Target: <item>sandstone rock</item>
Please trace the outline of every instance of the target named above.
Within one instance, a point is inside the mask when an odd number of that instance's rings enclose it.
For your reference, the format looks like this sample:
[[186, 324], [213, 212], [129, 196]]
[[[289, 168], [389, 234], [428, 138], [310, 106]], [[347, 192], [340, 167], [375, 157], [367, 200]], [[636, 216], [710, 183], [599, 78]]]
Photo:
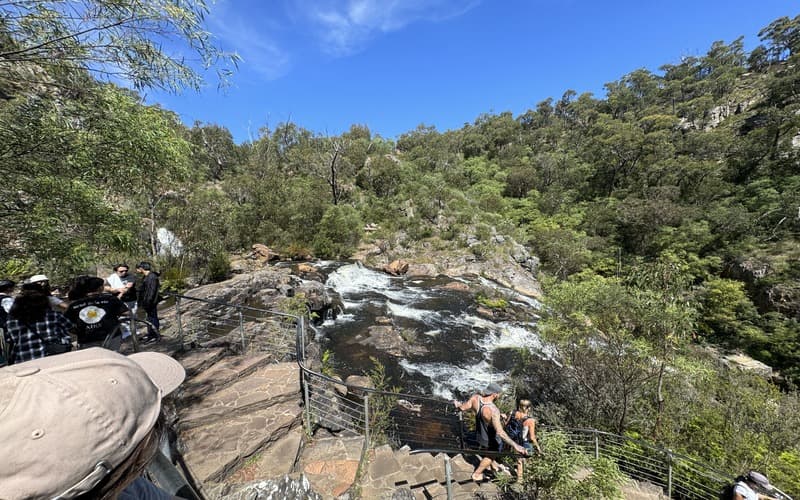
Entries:
[[374, 389], [374, 385], [369, 377], [357, 375], [350, 375], [345, 379], [345, 383], [349, 386], [353, 386]]
[[369, 345], [394, 356], [403, 356], [411, 354], [416, 355], [424, 354], [428, 351], [425, 346], [417, 342], [409, 341], [404, 338], [399, 331], [390, 326], [380, 325], [376, 325], [368, 328], [368, 335], [358, 340], [358, 342], [364, 345]]
[[395, 276], [403, 275], [407, 272], [409, 265], [406, 261], [402, 260], [395, 260], [383, 268], [384, 271]]
[[225, 494], [219, 497], [222, 500], [322, 500], [322, 496], [312, 490], [311, 486], [305, 475], [298, 479], [291, 479], [288, 475], [284, 475], [281, 479], [277, 479], [256, 481], [243, 485], [235, 491]]
[[309, 264], [305, 263], [300, 263], [297, 267], [298, 272], [303, 273], [315, 273], [317, 272], [317, 268]]
[[254, 258], [259, 259], [263, 259], [270, 260], [274, 257], [278, 257], [267, 246], [262, 244], [256, 243], [251, 246], [252, 251], [250, 255]]
[[469, 292], [470, 288], [466, 283], [455, 281], [442, 285], [442, 288], [452, 290], [460, 291]]
[[405, 273], [408, 277], [436, 277], [438, 274], [438, 270], [435, 264], [409, 264]]
[[348, 389], [341, 377], [335, 375], [330, 378], [332, 378], [343, 383], [339, 384], [334, 384], [334, 388], [337, 393], [342, 396], [347, 396], [348, 392]]
[[375, 322], [379, 325], [392, 325], [393, 322], [391, 318], [384, 316], [380, 316], [375, 318]]

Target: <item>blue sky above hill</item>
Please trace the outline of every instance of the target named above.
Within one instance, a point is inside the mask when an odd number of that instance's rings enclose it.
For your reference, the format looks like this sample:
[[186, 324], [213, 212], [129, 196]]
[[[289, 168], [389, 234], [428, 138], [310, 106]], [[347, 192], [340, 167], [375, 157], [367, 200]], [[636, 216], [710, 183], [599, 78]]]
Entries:
[[759, 44], [757, 32], [777, 17], [798, 15], [798, 4], [793, 0], [675, 0], [667, 1], [629, 0], [244, 0], [222, 0], [212, 5], [207, 26], [224, 49], [237, 52], [243, 59], [228, 88], [218, 91], [214, 74], [208, 74], [208, 87], [198, 93], [188, 91], [178, 96], [152, 91], [146, 92], [146, 100], [177, 112], [188, 126], [197, 121], [227, 126], [238, 142], [258, 138], [261, 127], [271, 127], [288, 120], [319, 133], [340, 134], [354, 124], [367, 125], [372, 132], [392, 139], [425, 123], [441, 131], [460, 127], [484, 113], [510, 111], [517, 116], [550, 96], [557, 100], [568, 89], [605, 96], [603, 85], [641, 67], [656, 72], [662, 64], [677, 63], [685, 56], [703, 56], [716, 39], [729, 43], [743, 35], [747, 51]]

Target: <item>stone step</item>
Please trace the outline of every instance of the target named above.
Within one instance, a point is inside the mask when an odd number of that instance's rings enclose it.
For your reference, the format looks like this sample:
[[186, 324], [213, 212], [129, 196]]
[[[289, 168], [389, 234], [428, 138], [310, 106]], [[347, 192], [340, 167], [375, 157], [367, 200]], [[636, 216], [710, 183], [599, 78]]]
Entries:
[[299, 378], [299, 369], [296, 363], [280, 363], [266, 366], [220, 390], [207, 395], [196, 401], [191, 406], [179, 409], [179, 428], [184, 430], [211, 423], [223, 419], [231, 418], [286, 401], [298, 401], [300, 389]]
[[321, 494], [323, 498], [328, 499], [336, 498], [350, 488], [355, 480], [362, 451], [364, 440], [362, 436], [340, 437], [327, 436], [323, 437], [315, 436], [309, 444], [303, 449], [300, 464], [300, 468], [315, 492]]
[[295, 400], [226, 419], [222, 422], [214, 423], [180, 431], [180, 439], [184, 449], [183, 457], [195, 479], [202, 483], [222, 481], [236, 468], [270, 443], [276, 441], [301, 424], [302, 409]]
[[445, 472], [443, 461], [437, 461], [431, 454], [423, 453], [410, 455], [402, 459], [402, 472], [412, 490], [414, 487], [424, 486], [433, 482], [444, 481]]
[[225, 356], [227, 352], [225, 348], [202, 349], [198, 348], [187, 351], [177, 359], [186, 371], [187, 379], [187, 383], [196, 375], [207, 369]]
[[293, 472], [295, 462], [299, 457], [304, 435], [303, 428], [299, 426], [291, 429], [288, 433], [246, 460], [227, 479], [227, 484], [240, 484], [255, 480], [259, 480], [279, 478]]
[[183, 384], [179, 399], [182, 405], [189, 405], [209, 394], [217, 391], [252, 373], [257, 369], [272, 361], [272, 357], [268, 354], [256, 354], [258, 355], [228, 356], [190, 378]]

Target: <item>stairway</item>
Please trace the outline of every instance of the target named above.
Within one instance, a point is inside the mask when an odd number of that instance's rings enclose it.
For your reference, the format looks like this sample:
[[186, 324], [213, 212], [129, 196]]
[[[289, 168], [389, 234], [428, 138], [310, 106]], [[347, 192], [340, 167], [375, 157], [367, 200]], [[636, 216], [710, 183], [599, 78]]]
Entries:
[[278, 478], [291, 471], [302, 444], [301, 417], [302, 413], [298, 366], [295, 362], [275, 363], [270, 355], [263, 353], [228, 356], [220, 348], [193, 350], [178, 359], [187, 371], [187, 379], [174, 399], [177, 415], [179, 451], [194, 480], [206, 493], [209, 498], [218, 497], [222, 483], [226, 486], [255, 479]]
[[[412, 454], [410, 448], [404, 447], [394, 451], [387, 444], [370, 451], [369, 464], [361, 482], [362, 498], [391, 498], [440, 499], [447, 498], [447, 486], [444, 454], [433, 455], [428, 453]], [[451, 470], [450, 485], [453, 499], [471, 499], [479, 496], [491, 498], [499, 492], [498, 488], [492, 482], [474, 483], [471, 478], [474, 467], [459, 454], [450, 458]]]

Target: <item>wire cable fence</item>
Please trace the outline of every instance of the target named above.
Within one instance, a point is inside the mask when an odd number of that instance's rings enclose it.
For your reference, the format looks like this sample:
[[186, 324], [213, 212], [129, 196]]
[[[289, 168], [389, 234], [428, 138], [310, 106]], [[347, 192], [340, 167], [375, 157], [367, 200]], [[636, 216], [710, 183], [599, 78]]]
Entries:
[[165, 309], [163, 313], [165, 322], [174, 324], [175, 335], [183, 346], [211, 347], [218, 345], [225, 345], [239, 352], [265, 351], [275, 356], [276, 360], [292, 360], [297, 358], [297, 317], [280, 312], [181, 295], [170, 295], [174, 300], [174, 306]]
[[666, 449], [657, 447], [640, 440], [591, 429], [576, 429], [558, 428], [543, 426], [542, 431], [558, 431], [566, 435], [571, 446], [596, 458], [603, 457], [613, 460], [622, 472], [636, 480], [645, 481], [661, 487], [669, 498], [716, 499], [721, 489], [730, 482], [730, 476], [712, 469], [695, 459]]
[[[182, 343], [201, 346], [224, 342], [238, 346], [242, 352], [254, 349], [273, 352], [277, 359], [295, 359], [300, 367], [306, 428], [309, 433], [318, 426], [334, 431], [346, 430], [365, 437], [365, 447], [388, 443], [397, 448], [406, 445], [413, 449], [444, 450], [475, 454], [474, 433], [449, 401], [420, 395], [384, 391], [352, 385], [309, 368], [306, 357], [309, 326], [305, 317], [269, 310], [230, 304], [185, 296], [175, 296], [175, 324]], [[682, 499], [715, 499], [732, 476], [716, 470], [697, 460], [639, 440], [591, 429], [542, 428], [549, 430], [564, 432], [572, 446], [589, 455], [610, 458], [628, 477], [660, 486], [668, 497]]]

